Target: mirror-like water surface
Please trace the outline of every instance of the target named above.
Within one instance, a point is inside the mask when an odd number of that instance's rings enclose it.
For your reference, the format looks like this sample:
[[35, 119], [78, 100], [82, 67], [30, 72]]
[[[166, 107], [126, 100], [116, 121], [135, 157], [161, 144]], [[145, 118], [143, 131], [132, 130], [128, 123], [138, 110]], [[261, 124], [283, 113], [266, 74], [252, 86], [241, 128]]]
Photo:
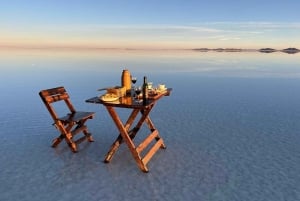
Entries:
[[[0, 170], [0, 200], [46, 200], [171, 200], [252, 201], [256, 200], [273, 201], [294, 201], [300, 199], [300, 54], [290, 55], [282, 53], [263, 54], [258, 52], [228, 53], [185, 51], [144, 51], [122, 50], [80, 51], [60, 50], [0, 50], [0, 88], [1, 92], [0, 117]], [[137, 85], [141, 85], [144, 74], [155, 84], [164, 83], [173, 89], [172, 95], [163, 99], [158, 103], [151, 116], [167, 146], [167, 150], [160, 150], [149, 163], [150, 173], [144, 174], [138, 168], [124, 143], [109, 165], [103, 163], [104, 156], [118, 133], [106, 110], [101, 106], [85, 103], [85, 99], [98, 95], [97, 89], [105, 86], [120, 85], [121, 72], [125, 68], [129, 69], [138, 79]], [[52, 125], [51, 118], [38, 95], [39, 90], [63, 85], [66, 87], [76, 108], [96, 112], [96, 117], [87, 124], [96, 141], [90, 144], [85, 142], [79, 145], [79, 153], [75, 154], [71, 153], [66, 144], [62, 143], [55, 149], [50, 147], [51, 141], [59, 134]], [[125, 119], [128, 111], [120, 111], [121, 117]]]

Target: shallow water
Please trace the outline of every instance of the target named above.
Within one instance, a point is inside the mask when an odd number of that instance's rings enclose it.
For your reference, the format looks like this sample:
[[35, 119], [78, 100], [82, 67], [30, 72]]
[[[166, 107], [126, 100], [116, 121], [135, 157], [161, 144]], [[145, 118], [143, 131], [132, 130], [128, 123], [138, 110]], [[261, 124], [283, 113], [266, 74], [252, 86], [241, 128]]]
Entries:
[[[175, 200], [246, 201], [263, 200], [292, 201], [300, 199], [300, 78], [300, 55], [289, 55], [282, 53], [265, 54], [257, 53], [206, 53], [187, 51], [84, 51], [51, 51], [39, 50], [31, 51], [1, 50], [0, 63], [0, 88], [1, 92], [0, 117], [1, 136], [0, 153], [0, 200], [65, 200]], [[140, 85], [144, 74], [155, 84], [164, 83], [173, 89], [172, 95], [161, 100], [150, 114], [167, 146], [167, 150], [159, 150], [148, 164], [150, 171], [147, 175], [140, 171], [129, 152], [127, 147], [123, 144], [109, 165], [102, 162], [104, 156], [117, 135], [117, 131], [106, 110], [101, 106], [85, 103], [84, 99], [100, 94], [95, 90], [104, 86], [119, 85], [122, 68], [128, 68], [137, 78]], [[77, 109], [96, 112], [96, 117], [87, 123], [96, 141], [92, 143], [83, 142], [79, 147], [79, 153], [73, 155], [64, 142], [54, 149], [50, 147], [51, 142], [58, 134], [46, 109], [38, 96], [39, 90], [62, 85], [66, 87]], [[128, 111], [119, 110], [121, 117], [125, 119]]]

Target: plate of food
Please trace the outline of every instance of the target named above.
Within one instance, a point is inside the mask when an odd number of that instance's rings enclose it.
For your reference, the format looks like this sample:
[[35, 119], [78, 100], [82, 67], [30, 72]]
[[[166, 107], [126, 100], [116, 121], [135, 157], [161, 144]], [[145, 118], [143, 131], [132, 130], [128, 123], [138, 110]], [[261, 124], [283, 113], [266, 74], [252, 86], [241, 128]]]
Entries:
[[156, 90], [158, 93], [161, 93], [166, 91], [167, 89], [165, 85], [166, 84], [159, 84]]
[[113, 102], [119, 99], [119, 96], [115, 95], [117, 94], [111, 93], [107, 93], [105, 94], [100, 96], [100, 99], [105, 102]]

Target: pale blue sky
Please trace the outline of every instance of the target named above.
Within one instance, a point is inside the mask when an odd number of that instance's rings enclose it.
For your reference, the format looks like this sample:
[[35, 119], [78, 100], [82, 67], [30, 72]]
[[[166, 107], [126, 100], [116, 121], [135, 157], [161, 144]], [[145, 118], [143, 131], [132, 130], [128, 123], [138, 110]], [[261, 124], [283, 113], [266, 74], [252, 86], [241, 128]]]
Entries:
[[208, 0], [181, 0], [149, 0], [145, 1], [139, 0], [117, 1], [109, 0], [105, 1], [87, 0], [42, 0], [8, 0], [0, 2], [0, 24], [1, 28], [0, 45], [31, 46], [65, 46], [143, 48], [188, 48], [211, 47], [230, 47], [253, 48], [267, 47], [282, 48], [293, 46], [300, 48], [300, 0], [275, 1], [243, 0]]

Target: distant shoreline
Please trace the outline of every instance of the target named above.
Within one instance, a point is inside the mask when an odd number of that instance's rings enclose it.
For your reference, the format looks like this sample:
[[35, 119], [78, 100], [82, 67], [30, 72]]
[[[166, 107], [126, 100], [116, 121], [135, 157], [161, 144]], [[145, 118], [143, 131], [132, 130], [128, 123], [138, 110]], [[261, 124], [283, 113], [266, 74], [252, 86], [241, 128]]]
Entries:
[[179, 51], [183, 50], [190, 51], [209, 52], [213, 51], [214, 52], [258, 52], [265, 53], [282, 52], [290, 54], [294, 54], [300, 52], [300, 49], [294, 48], [278, 49], [268, 48], [254, 49], [232, 48], [179, 48], [115, 48], [95, 47], [73, 46], [21, 46], [23, 47], [18, 46], [14, 46], [0, 45], [0, 50], [2, 49], [6, 49], [33, 50], [59, 50], [74, 51], [87, 50], [91, 51], [104, 50], [122, 50], [135, 51], [139, 50], [144, 51]]

